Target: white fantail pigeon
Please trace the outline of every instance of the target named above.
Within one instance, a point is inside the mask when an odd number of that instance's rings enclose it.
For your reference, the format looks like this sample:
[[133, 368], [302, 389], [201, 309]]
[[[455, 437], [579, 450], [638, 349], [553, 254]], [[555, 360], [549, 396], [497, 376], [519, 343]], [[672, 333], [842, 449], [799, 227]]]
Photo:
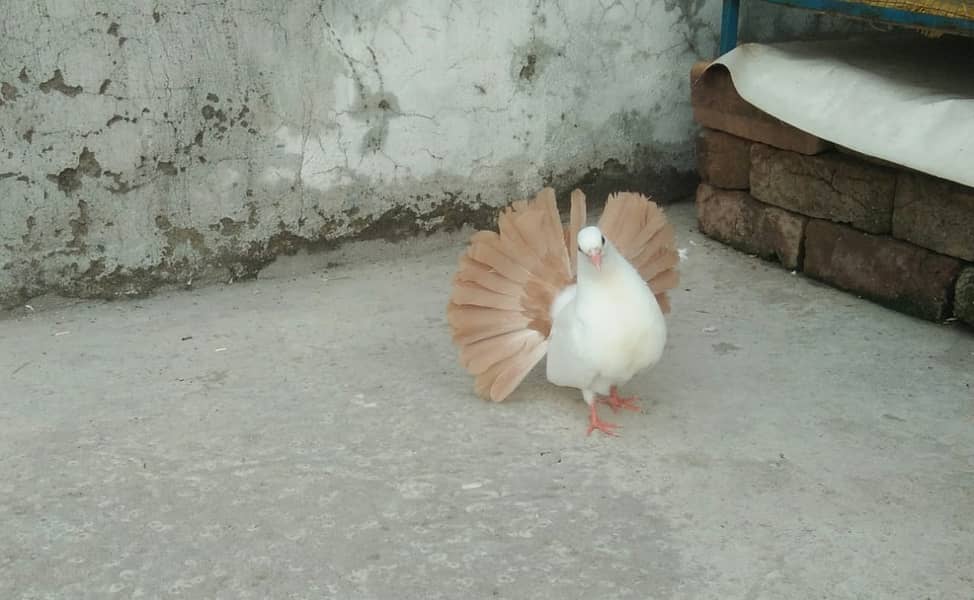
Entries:
[[589, 434], [596, 429], [612, 435], [617, 426], [599, 419], [596, 404], [604, 402], [614, 409], [638, 410], [634, 398], [620, 398], [617, 390], [637, 373], [659, 362], [668, 335], [664, 315], [670, 309], [667, 291], [678, 285], [678, 256], [673, 228], [658, 205], [638, 193], [610, 194], [597, 226], [586, 226], [586, 200], [580, 189], [572, 192], [570, 225], [562, 227], [553, 189], [545, 188], [532, 200], [517, 201], [500, 213], [497, 232], [480, 230], [473, 235], [455, 276], [447, 313], [455, 344], [460, 348], [460, 363], [474, 376], [477, 393], [498, 403], [508, 397], [539, 361], [547, 355], [547, 378], [552, 384], [580, 389], [590, 412]]

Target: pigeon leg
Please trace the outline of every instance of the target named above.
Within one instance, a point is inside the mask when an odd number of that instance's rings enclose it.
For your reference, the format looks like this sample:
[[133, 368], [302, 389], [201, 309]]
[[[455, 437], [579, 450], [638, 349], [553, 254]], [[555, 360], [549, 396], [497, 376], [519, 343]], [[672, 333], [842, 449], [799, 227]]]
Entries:
[[585, 435], [590, 435], [595, 429], [599, 430], [608, 435], [617, 435], [614, 430], [620, 426], [615, 424], [602, 421], [597, 414], [597, 409], [596, 394], [589, 390], [582, 390], [584, 399], [590, 408], [590, 424]]
[[620, 408], [639, 412], [640, 408], [637, 403], [638, 399], [635, 397], [619, 397], [617, 387], [613, 385], [610, 389], [610, 395], [601, 401], [612, 408], [613, 412], [617, 412]]
[[595, 430], [599, 430], [606, 434], [614, 436], [618, 435], [614, 430], [620, 427], [619, 425], [603, 421], [598, 416], [596, 406], [594, 403], [590, 406], [590, 424], [585, 435], [590, 435]]

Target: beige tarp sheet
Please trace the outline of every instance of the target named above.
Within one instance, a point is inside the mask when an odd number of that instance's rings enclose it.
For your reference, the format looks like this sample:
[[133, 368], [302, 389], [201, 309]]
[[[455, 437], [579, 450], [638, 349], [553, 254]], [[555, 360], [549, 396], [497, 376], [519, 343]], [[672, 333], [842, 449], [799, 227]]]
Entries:
[[955, 44], [925, 40], [904, 42], [900, 39], [880, 42], [873, 40], [793, 42], [773, 45], [743, 44], [715, 61], [728, 67], [737, 91], [744, 99], [769, 114], [800, 129], [850, 149], [974, 188], [974, 69], [969, 50]]

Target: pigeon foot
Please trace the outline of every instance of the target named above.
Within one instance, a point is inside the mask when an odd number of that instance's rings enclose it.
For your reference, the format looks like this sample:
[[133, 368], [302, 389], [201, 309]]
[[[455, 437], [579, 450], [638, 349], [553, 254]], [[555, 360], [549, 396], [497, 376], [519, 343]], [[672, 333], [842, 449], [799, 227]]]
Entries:
[[620, 397], [616, 386], [611, 386], [610, 391], [610, 395], [600, 402], [609, 405], [613, 412], [618, 412], [619, 409], [624, 409], [638, 412], [640, 409], [639, 405], [637, 404], [638, 400], [636, 397]]
[[603, 421], [598, 416], [595, 402], [590, 407], [590, 424], [586, 433], [587, 436], [591, 434], [594, 430], [598, 430], [610, 436], [615, 436], [619, 435], [614, 430], [620, 427], [619, 425]]

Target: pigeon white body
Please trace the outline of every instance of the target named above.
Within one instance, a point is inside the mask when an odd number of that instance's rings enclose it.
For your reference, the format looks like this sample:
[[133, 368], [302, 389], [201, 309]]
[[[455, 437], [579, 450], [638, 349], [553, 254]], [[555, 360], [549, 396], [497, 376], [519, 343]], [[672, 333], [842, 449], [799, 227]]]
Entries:
[[[636, 270], [618, 252], [607, 239], [603, 244], [601, 269], [596, 269], [585, 252], [578, 250], [578, 281], [561, 292], [552, 304], [553, 323], [549, 340], [546, 374], [552, 384], [580, 389], [586, 402], [591, 406], [598, 395], [608, 395], [611, 387], [624, 385], [638, 373], [658, 363], [665, 347], [667, 332], [664, 316], [655, 296]], [[599, 231], [592, 227], [586, 229]]]

